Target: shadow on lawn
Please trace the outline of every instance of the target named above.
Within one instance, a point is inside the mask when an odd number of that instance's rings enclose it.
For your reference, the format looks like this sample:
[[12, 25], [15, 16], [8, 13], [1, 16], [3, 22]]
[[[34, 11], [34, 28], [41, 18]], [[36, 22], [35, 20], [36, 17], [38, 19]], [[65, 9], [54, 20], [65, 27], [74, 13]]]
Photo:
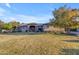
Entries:
[[62, 49], [62, 54], [65, 55], [79, 55], [79, 49]]
[[62, 41], [68, 42], [72, 42], [79, 43], [79, 40], [64, 40]]
[[13, 33], [0, 33], [0, 34], [5, 35], [34, 35], [45, 34], [45, 32], [15, 32]]
[[64, 33], [60, 33], [48, 32], [14, 32], [10, 33], [0, 33], [0, 34], [5, 35], [35, 35], [48, 34], [56, 35], [67, 36], [75, 36], [77, 35], [72, 35]]

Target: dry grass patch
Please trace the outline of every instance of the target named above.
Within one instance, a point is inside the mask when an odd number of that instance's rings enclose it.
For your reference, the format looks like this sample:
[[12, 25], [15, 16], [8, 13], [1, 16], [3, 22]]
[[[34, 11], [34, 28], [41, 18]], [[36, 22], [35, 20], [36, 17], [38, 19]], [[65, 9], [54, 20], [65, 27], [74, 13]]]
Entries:
[[[63, 40], [76, 39], [79, 37], [71, 36], [61, 35], [57, 35], [45, 33], [42, 34], [28, 35], [29, 34], [21, 35], [5, 35], [1, 34], [0, 37], [0, 54], [13, 54], [11, 55], [16, 54], [17, 54], [21, 55], [19, 54], [23, 55], [21, 54], [26, 55], [40, 55], [41, 54], [42, 55], [55, 54], [53, 55], [57, 54], [55, 55], [60, 54], [64, 54], [62, 51], [62, 49], [66, 48], [64, 49], [69, 48], [74, 48], [76, 45], [78, 48], [79, 44], [77, 43], [73, 43], [75, 44], [68, 42], [66, 42]], [[74, 47], [71, 46], [72, 44], [73, 46]]]

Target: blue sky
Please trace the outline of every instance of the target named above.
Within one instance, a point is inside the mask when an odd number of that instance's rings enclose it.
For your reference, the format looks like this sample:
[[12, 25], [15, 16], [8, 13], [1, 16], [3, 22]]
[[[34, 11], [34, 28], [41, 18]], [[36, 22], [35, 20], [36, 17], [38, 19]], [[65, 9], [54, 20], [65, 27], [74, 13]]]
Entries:
[[49, 18], [50, 19], [53, 17], [52, 12], [56, 7], [56, 9], [62, 6], [67, 5], [68, 8], [75, 8], [79, 8], [78, 5], [79, 7], [79, 4], [77, 3], [69, 3], [71, 4], [65, 3], [67, 4], [63, 3], [0, 3], [0, 19], [5, 22], [9, 22], [14, 20], [25, 23], [35, 22], [40, 23], [44, 23], [49, 22]]

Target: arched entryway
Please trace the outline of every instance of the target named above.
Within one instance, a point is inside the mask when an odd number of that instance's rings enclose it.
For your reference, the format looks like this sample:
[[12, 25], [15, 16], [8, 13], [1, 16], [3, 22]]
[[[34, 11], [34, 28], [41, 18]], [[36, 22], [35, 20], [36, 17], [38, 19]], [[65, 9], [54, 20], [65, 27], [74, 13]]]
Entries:
[[35, 26], [31, 25], [29, 28], [30, 33], [31, 32], [35, 32]]

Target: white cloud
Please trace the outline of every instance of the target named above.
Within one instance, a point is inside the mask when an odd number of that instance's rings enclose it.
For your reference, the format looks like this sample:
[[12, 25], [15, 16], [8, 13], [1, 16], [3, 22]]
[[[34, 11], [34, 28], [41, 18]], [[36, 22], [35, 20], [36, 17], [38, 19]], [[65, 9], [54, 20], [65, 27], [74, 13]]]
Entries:
[[46, 16], [48, 15], [42, 16], [34, 16], [22, 15], [17, 15], [13, 16], [7, 16], [3, 17], [4, 21], [7, 22], [14, 21], [12, 20], [18, 21], [22, 23], [29, 23], [33, 22], [38, 23], [42, 23], [49, 22], [49, 18], [50, 20], [51, 16]]
[[34, 22], [38, 23], [42, 23], [49, 22], [49, 18], [50, 20], [51, 16], [43, 15], [45, 16], [34, 16], [22, 15], [17, 15], [13, 18], [16, 19], [18, 21], [26, 23]]
[[6, 12], [6, 10], [0, 7], [0, 16], [4, 16]]
[[[30, 22], [43, 23], [48, 22], [51, 17], [52, 16], [47, 15], [39, 16], [33, 16], [18, 14], [20, 15], [16, 14], [18, 15], [14, 14], [14, 16], [13, 13], [10, 13], [6, 10], [0, 7], [0, 19], [1, 19], [6, 22], [10, 22], [10, 21], [14, 20], [18, 21], [22, 23], [22, 22], [25, 23], [32, 23]], [[8, 15], [8, 14], [12, 14], [12, 15]]]
[[8, 8], [12, 8], [11, 7], [9, 3], [6, 3], [6, 5]]
[[[22, 22], [25, 23], [35, 22], [38, 23], [43, 23], [48, 22], [51, 17], [50, 15], [37, 16], [25, 15], [21, 14], [17, 14], [17, 15], [11, 12], [10, 11], [0, 7], [0, 19], [1, 19], [6, 22], [10, 22], [10, 21], [14, 20], [18, 21], [22, 23]], [[11, 7], [9, 3], [6, 3], [6, 5], [8, 8], [12, 8]]]

